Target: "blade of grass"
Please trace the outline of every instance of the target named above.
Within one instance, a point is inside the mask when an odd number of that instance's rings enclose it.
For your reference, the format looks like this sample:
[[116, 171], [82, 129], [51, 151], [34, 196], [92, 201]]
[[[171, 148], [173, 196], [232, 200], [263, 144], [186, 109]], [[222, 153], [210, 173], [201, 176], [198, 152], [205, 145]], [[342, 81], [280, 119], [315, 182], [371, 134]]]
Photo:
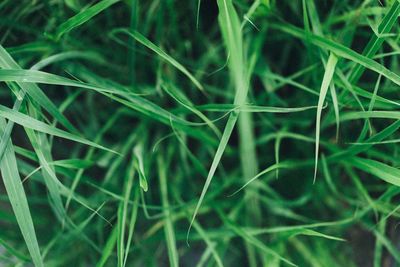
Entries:
[[166, 172], [166, 167], [163, 159], [161, 155], [157, 157], [158, 169], [159, 173], [158, 173], [160, 185], [160, 191], [162, 203], [164, 210], [164, 216], [165, 222], [164, 231], [167, 244], [168, 253], [170, 266], [175, 267], [179, 267], [179, 256], [176, 245], [176, 241], [173, 223], [171, 219], [170, 208], [169, 204]]
[[153, 43], [148, 39], [137, 31], [131, 31], [127, 29], [116, 29], [111, 32], [111, 35], [115, 35], [117, 33], [123, 33], [131, 37], [154, 52], [170, 64], [180, 71], [192, 81], [192, 82], [199, 90], [204, 91], [203, 87], [200, 83], [185, 67], [173, 58], [160, 48]]
[[400, 118], [400, 112], [398, 111], [356, 111], [352, 112], [348, 112], [344, 113], [341, 117], [341, 121], [351, 120], [360, 119], [373, 118], [390, 119], [394, 119], [399, 120]]
[[101, 257], [99, 261], [96, 265], [96, 267], [104, 267], [110, 257], [113, 252], [113, 250], [117, 241], [118, 233], [118, 227], [114, 227], [103, 249]]
[[330, 83], [330, 92], [332, 97], [332, 101], [334, 109], [335, 116], [336, 122], [336, 142], [338, 142], [339, 136], [340, 122], [339, 109], [339, 105], [337, 97], [336, 90], [334, 84], [335, 83]]
[[320, 94], [317, 107], [316, 126], [316, 132], [315, 155], [315, 159], [314, 176], [313, 183], [315, 183], [316, 178], [317, 174], [318, 160], [319, 149], [320, 131], [320, 125], [322, 109], [328, 89], [331, 83], [332, 79], [338, 59], [335, 55], [331, 53], [329, 57], [327, 62], [325, 71], [320, 90]]
[[400, 186], [400, 171], [396, 168], [387, 165], [378, 161], [367, 159], [355, 157], [354, 157], [350, 159], [349, 158], [349, 163], [355, 167], [365, 172], [372, 174], [386, 182], [397, 186]]
[[19, 259], [25, 262], [31, 261], [30, 260], [30, 258], [25, 255], [17, 250], [15, 249], [4, 241], [4, 240], [0, 238], [0, 244], [9, 254], [14, 256]]
[[[17, 82], [18, 86], [22, 89], [22, 93], [26, 93], [31, 96], [34, 101], [35, 101], [42, 107], [46, 110], [58, 121], [70, 131], [75, 133], [79, 132], [77, 130], [66, 118], [57, 108], [54, 104], [43, 92], [37, 85], [28, 83], [21, 82]], [[13, 69], [17, 70], [21, 69], [21, 68], [4, 48], [0, 44], [0, 68], [5, 69]]]
[[268, 247], [262, 242], [256, 238], [250, 235], [244, 230], [240, 227], [236, 226], [226, 215], [224, 215], [222, 211], [218, 209], [218, 213], [225, 225], [229, 227], [231, 230], [244, 239], [265, 253], [270, 254], [275, 257], [279, 258], [282, 261], [286, 263], [291, 266], [298, 266], [286, 258], [285, 258], [280, 255], [272, 249]]
[[126, 244], [126, 251], [124, 259], [124, 263], [123, 266], [126, 266], [128, 257], [130, 250], [131, 245], [133, 237], [133, 235], [137, 219], [137, 215], [139, 204], [139, 199], [140, 193], [139, 188], [138, 186], [136, 191], [135, 189], [135, 193], [133, 206], [131, 212], [131, 217], [129, 221], [129, 225], [128, 238]]
[[31, 117], [19, 112], [17, 112], [4, 106], [0, 105], [0, 116], [16, 123], [22, 126], [44, 133], [56, 136], [73, 141], [98, 148], [104, 150], [114, 153], [118, 153], [112, 150], [90, 141], [75, 135], [59, 129], [37, 120]]
[[135, 167], [139, 174], [139, 180], [140, 186], [143, 190], [145, 192], [149, 191], [148, 190], [148, 186], [147, 179], [145, 173], [143, 161], [143, 148], [141, 144], [134, 147], [133, 154], [135, 158], [134, 163]]
[[118, 229], [117, 246], [117, 250], [118, 266], [123, 267], [125, 262], [125, 254], [128, 253], [125, 246], [125, 233], [127, 221], [128, 211], [128, 207], [131, 191], [132, 190], [135, 171], [135, 167], [132, 163], [128, 170], [125, 178], [124, 187], [124, 196], [123, 201], [120, 202], [118, 212]]
[[93, 86], [82, 82], [69, 79], [64, 77], [41, 71], [33, 70], [11, 69], [0, 69], [0, 81], [9, 81], [21, 83], [38, 83], [56, 85], [71, 86], [73, 87], [84, 88], [96, 91], [100, 93], [112, 93], [120, 95], [133, 95], [131, 93], [120, 91], [112, 87], [109, 89], [102, 88], [97, 86]]
[[[0, 167], [4, 185], [19, 226], [34, 264], [38, 267], [42, 267], [44, 266], [37, 239], [34, 226], [25, 192], [19, 174], [16, 160], [11, 141], [8, 141], [3, 159], [1, 160]], [[0, 133], [6, 127], [6, 123], [4, 119], [0, 119]]]
[[315, 45], [324, 49], [330, 50], [333, 53], [338, 57], [341, 57], [352, 61], [361, 65], [366, 68], [371, 70], [385, 77], [397, 85], [400, 85], [400, 76], [390, 70], [377, 62], [358, 53], [353, 50], [334, 41], [318, 36], [311, 34], [306, 35], [304, 31], [294, 26], [281, 26], [275, 26], [279, 29], [298, 38], [304, 39], [308, 38], [308, 40]]
[[[97, 54], [83, 52], [75, 51], [69, 51], [71, 52], [60, 53], [46, 58], [38, 62], [31, 67], [32, 70], [39, 70], [44, 67], [56, 62], [68, 59], [77, 58], [81, 58], [95, 60], [99, 61]], [[14, 124], [14, 122], [8, 121], [4, 133], [1, 139], [0, 148], [0, 160], [2, 157], [5, 149], [6, 143], [10, 137]], [[13, 110], [18, 111], [25, 98], [26, 92], [22, 90], [20, 97], [22, 99], [17, 99], [14, 103]], [[11, 65], [9, 66], [20, 68], [10, 57], [4, 62], [8, 62], [7, 66]]]
[[201, 111], [197, 110], [193, 103], [181, 92], [174, 86], [170, 83], [162, 83], [161, 88], [165, 90], [169, 95], [182, 105], [193, 113], [195, 114], [201, 119], [213, 130], [216, 135], [220, 137], [221, 134], [219, 130], [212, 121], [209, 120], [206, 115], [204, 115]]
[[[228, 0], [218, 0], [217, 2], [219, 10], [219, 23], [229, 59], [228, 62], [230, 74], [234, 82], [236, 91], [234, 103], [236, 105], [243, 105], [246, 101], [248, 90], [248, 86], [246, 83], [246, 75], [243, 54], [242, 33], [238, 16], [233, 6], [232, 1]], [[187, 234], [187, 240], [189, 236], [191, 227], [200, 207], [217, 168], [227, 145], [236, 123], [239, 115], [239, 111], [233, 111], [229, 117], [213, 160], [198, 202], [194, 211], [193, 215]]]
[[54, 182], [58, 180], [55, 173], [54, 168], [50, 167], [48, 160], [52, 161], [51, 160], [51, 153], [50, 155], [48, 140], [45, 139], [45, 136], [38, 136], [33, 130], [25, 128], [25, 130], [32, 145], [38, 157], [42, 171], [43, 176], [46, 186], [49, 191], [50, 197], [53, 202], [57, 217], [61, 222], [66, 215], [64, 207], [62, 203], [61, 195], [56, 182]]
[[242, 105], [226, 104], [206, 104], [204, 105], [196, 106], [199, 110], [203, 110], [213, 112], [229, 112], [237, 110], [241, 112], [264, 113], [289, 113], [306, 111], [312, 109], [316, 109], [318, 106], [296, 107], [282, 107], [262, 106], [250, 105], [246, 104]]
[[[389, 11], [382, 20], [378, 28], [378, 33], [379, 35], [374, 34], [372, 36], [367, 45], [364, 49], [362, 55], [369, 58], [373, 57], [382, 45], [385, 39], [384, 37], [378, 36], [384, 34], [389, 33], [392, 28], [397, 21], [397, 19], [400, 14], [400, 2], [397, 0], [393, 2], [393, 3]], [[359, 64], [352, 68], [349, 74], [349, 82], [353, 84], [357, 83], [364, 71], [364, 67]]]
[[58, 27], [54, 36], [56, 40], [59, 40], [62, 36], [63, 35], [69, 32], [75, 28], [83, 24], [91, 19], [95, 16], [111, 6], [112, 5], [120, 1], [121, 0], [103, 0], [86, 9], [82, 11], [76, 15], [70, 18], [59, 26]]

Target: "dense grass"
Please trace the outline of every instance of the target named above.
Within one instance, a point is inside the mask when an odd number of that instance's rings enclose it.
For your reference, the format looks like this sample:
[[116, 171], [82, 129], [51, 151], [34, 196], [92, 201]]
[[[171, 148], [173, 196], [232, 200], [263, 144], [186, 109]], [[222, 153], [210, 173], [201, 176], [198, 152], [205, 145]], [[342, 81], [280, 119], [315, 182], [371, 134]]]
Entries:
[[223, 0], [183, 1], [161, 0], [152, 1], [122, 0], [85, 1], [81, 0], [1, 0], [0, 5], [0, 164], [2, 181], [0, 185], [0, 266], [339, 266], [400, 266], [400, 241], [398, 231], [400, 185], [399, 150], [400, 104], [399, 27], [400, 1], [326, 1]]

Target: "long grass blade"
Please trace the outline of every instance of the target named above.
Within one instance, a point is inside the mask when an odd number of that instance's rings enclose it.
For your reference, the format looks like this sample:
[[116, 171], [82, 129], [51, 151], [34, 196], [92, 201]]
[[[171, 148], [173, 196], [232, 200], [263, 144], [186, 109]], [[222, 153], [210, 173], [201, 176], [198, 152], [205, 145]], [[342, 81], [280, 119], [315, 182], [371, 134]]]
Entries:
[[104, 150], [114, 153], [118, 153], [117, 152], [88, 140], [67, 132], [59, 129], [19, 112], [17, 112], [4, 106], [0, 105], [0, 116], [16, 123], [22, 126], [44, 133], [56, 136], [87, 145], [95, 147]]
[[[248, 91], [248, 86], [246, 83], [246, 77], [243, 53], [242, 34], [239, 20], [232, 3], [230, 0], [218, 0], [219, 15], [218, 19], [229, 59], [228, 63], [231, 76], [234, 82], [236, 91], [234, 105], [242, 105], [245, 103]], [[201, 194], [193, 215], [188, 231], [188, 237], [192, 225], [215, 173], [236, 123], [239, 115], [239, 111], [233, 111], [229, 117], [213, 160]]]
[[56, 31], [55, 36], [56, 40], [60, 39], [63, 35], [69, 32], [75, 28], [83, 24], [91, 19], [95, 16], [103, 11], [112, 5], [120, 1], [121, 0], [103, 0], [86, 9], [82, 11], [76, 15], [70, 18], [59, 26]]
[[185, 67], [176, 60], [169, 55], [164, 51], [153, 43], [148, 39], [137, 31], [132, 31], [125, 29], [117, 29], [119, 30], [114, 30], [113, 33], [122, 33], [126, 34], [131, 37], [154, 52], [170, 64], [180, 71], [192, 81], [192, 82], [199, 90], [204, 91], [203, 87], [200, 83]]
[[[44, 266], [33, 223], [26, 196], [19, 174], [16, 159], [11, 141], [8, 141], [4, 156], [0, 164], [3, 181], [10, 203], [12, 207], [22, 234], [34, 264], [38, 267], [42, 267]], [[6, 125], [5, 119], [0, 119], [0, 131], [3, 135], [2, 129], [4, 129]]]
[[318, 160], [319, 149], [320, 131], [320, 124], [322, 109], [324, 104], [325, 98], [332, 80], [333, 75], [335, 70], [336, 62], [337, 64], [338, 59], [334, 54], [330, 54], [330, 55], [327, 62], [325, 71], [320, 90], [320, 94], [317, 107], [316, 126], [316, 133], [315, 152], [315, 156], [314, 179], [314, 184], [316, 179], [317, 174]]

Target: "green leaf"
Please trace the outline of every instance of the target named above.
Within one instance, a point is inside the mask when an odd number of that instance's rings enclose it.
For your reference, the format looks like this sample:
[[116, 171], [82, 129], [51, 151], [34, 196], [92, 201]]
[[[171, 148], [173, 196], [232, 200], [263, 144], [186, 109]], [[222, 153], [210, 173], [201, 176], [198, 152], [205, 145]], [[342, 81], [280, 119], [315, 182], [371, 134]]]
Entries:
[[360, 158], [358, 157], [354, 157], [349, 160], [349, 163], [355, 167], [365, 172], [372, 174], [386, 182], [397, 186], [400, 186], [400, 170], [396, 168], [387, 165], [381, 162], [369, 159]]
[[63, 138], [80, 143], [98, 148], [104, 150], [114, 153], [118, 153], [117, 152], [80, 137], [75, 135], [59, 129], [37, 120], [31, 117], [19, 112], [17, 112], [4, 106], [0, 105], [0, 116], [16, 123], [20, 125], [40, 132], [45, 133]]
[[[398, 17], [400, 13], [400, 2], [397, 0], [395, 0], [389, 11], [382, 20], [378, 28], [378, 34], [383, 35], [390, 32], [390, 31], [396, 22]], [[384, 37], [373, 34], [367, 45], [364, 49], [362, 54], [366, 57], [372, 58], [380, 48], [385, 39]], [[349, 77], [349, 82], [355, 84], [360, 78], [364, 71], [364, 67], [361, 65], [356, 65], [351, 71]]]
[[293, 266], [297, 266], [297, 265], [285, 258], [280, 255], [275, 251], [269, 247], [267, 246], [261, 241], [251, 235], [246, 231], [242, 228], [237, 226], [226, 216], [221, 212], [223, 211], [218, 210], [218, 213], [220, 216], [225, 225], [238, 235], [251, 244], [256, 247], [264, 253], [272, 255], [278, 258], [289, 265]]
[[133, 154], [135, 158], [135, 167], [137, 170], [139, 174], [140, 187], [146, 192], [148, 191], [148, 186], [147, 179], [145, 173], [143, 161], [143, 150], [142, 145], [137, 145], [134, 149]]
[[[228, 62], [231, 78], [234, 82], [236, 91], [234, 105], [243, 105], [246, 101], [248, 90], [248, 86], [246, 78], [244, 57], [243, 55], [242, 32], [238, 16], [233, 6], [232, 1], [228, 0], [218, 0], [219, 18], [219, 23], [227, 53], [229, 58]], [[215, 173], [229, 140], [239, 116], [239, 111], [234, 110], [230, 115], [227, 122], [219, 144], [215, 154], [204, 185], [199, 199], [195, 209], [193, 215], [187, 234], [187, 239], [188, 239], [191, 227], [194, 221], [213, 178]]]
[[[23, 79], [22, 82], [17, 82], [18, 86], [43, 108], [47, 111], [64, 126], [70, 131], [75, 133], [79, 132], [77, 130], [66, 118], [58, 109], [54, 104], [43, 92], [37, 85], [29, 83], [23, 82]], [[0, 44], [0, 68], [5, 69], [9, 69], [20, 70], [21, 68], [3, 47]]]
[[170, 266], [175, 267], [179, 267], [179, 257], [178, 251], [176, 245], [176, 241], [173, 223], [171, 216], [169, 201], [168, 197], [167, 180], [166, 173], [165, 158], [164, 160], [161, 155], [157, 158], [158, 172], [159, 170], [158, 177], [159, 175], [160, 189], [161, 198], [163, 209], [163, 213], [165, 220], [164, 231], [167, 244], [168, 254], [169, 258]]
[[[34, 227], [25, 192], [19, 174], [15, 155], [11, 141], [8, 141], [3, 159], [1, 160], [0, 167], [4, 185], [19, 226], [35, 266], [40, 267], [44, 266], [38, 243]], [[6, 126], [6, 123], [4, 119], [0, 119], [0, 133], [3, 134], [3, 130]]]
[[92, 6], [82, 11], [76, 15], [70, 18], [59, 26], [56, 31], [55, 36], [56, 40], [60, 39], [62, 35], [63, 35], [69, 32], [73, 29], [83, 24], [91, 19], [95, 16], [103, 11], [112, 5], [120, 1], [121, 0], [103, 0]]
[[359, 64], [364, 67], [369, 69], [385, 77], [394, 83], [400, 86], [400, 76], [385, 67], [377, 62], [369, 58], [358, 53], [353, 50], [334, 41], [318, 36], [310, 34], [311, 33], [307, 34], [302, 30], [293, 26], [276, 26], [280, 29], [287, 33], [299, 38], [308, 40], [315, 45], [322, 48], [330, 51], [336, 55], [337, 57], [341, 57], [352, 61]]
[[113, 31], [112, 30], [112, 34], [119, 33], [123, 33], [134, 38], [134, 39], [154, 52], [170, 64], [180, 71], [190, 79], [196, 87], [202, 91], [204, 91], [203, 87], [200, 83], [186, 68], [173, 58], [160, 48], [153, 43], [148, 39], [137, 31], [131, 31], [127, 29], [117, 29]]
[[317, 107], [316, 126], [316, 132], [315, 153], [315, 157], [314, 178], [314, 182], [315, 182], [317, 174], [318, 160], [319, 149], [320, 131], [320, 126], [321, 116], [322, 110], [327, 92], [332, 80], [332, 79], [338, 59], [334, 54], [330, 54], [326, 67], [320, 90], [320, 94]]

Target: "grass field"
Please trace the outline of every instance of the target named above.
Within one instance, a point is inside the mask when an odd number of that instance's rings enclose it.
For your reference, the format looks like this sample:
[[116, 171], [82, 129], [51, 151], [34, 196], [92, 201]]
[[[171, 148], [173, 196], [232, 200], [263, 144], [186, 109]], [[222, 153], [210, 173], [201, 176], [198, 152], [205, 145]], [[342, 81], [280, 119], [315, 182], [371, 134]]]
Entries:
[[0, 6], [0, 266], [208, 266], [266, 266], [391, 267], [400, 266], [399, 204], [400, 196], [400, 100], [399, 29], [400, 1], [264, 0], [141, 1], [135, 0], [1, 0]]

